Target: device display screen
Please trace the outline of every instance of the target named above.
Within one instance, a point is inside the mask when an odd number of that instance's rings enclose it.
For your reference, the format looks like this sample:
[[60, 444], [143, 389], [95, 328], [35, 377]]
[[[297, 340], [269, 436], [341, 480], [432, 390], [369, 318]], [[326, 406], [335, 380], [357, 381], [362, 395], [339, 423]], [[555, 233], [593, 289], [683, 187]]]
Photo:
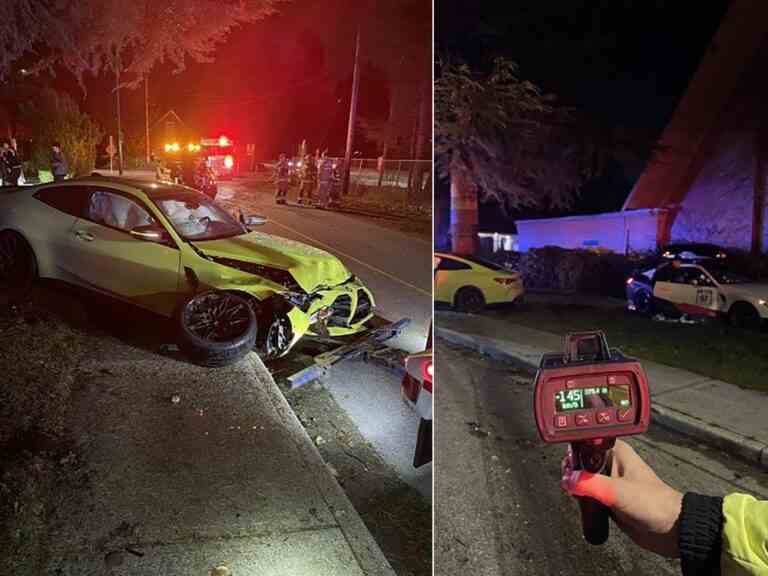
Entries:
[[556, 412], [561, 412], [610, 407], [627, 407], [631, 406], [629, 385], [615, 385], [611, 386], [605, 386], [578, 388], [559, 390], [555, 395], [555, 406]]

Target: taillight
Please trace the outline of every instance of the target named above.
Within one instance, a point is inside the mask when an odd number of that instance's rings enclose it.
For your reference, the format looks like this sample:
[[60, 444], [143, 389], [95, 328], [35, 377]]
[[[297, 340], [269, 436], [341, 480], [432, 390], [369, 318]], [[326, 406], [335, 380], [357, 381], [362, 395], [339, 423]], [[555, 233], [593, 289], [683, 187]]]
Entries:
[[229, 155], [227, 155], [224, 160], [224, 164], [226, 168], [230, 169], [233, 167], [234, 163], [233, 157]]
[[430, 381], [431, 383], [433, 372], [433, 366], [432, 361], [429, 361], [424, 364], [423, 369], [423, 375], [424, 379]]
[[497, 277], [499, 278], [494, 278], [494, 281], [500, 284], [505, 285], [510, 285], [514, 284], [518, 282], [518, 278], [508, 277]]

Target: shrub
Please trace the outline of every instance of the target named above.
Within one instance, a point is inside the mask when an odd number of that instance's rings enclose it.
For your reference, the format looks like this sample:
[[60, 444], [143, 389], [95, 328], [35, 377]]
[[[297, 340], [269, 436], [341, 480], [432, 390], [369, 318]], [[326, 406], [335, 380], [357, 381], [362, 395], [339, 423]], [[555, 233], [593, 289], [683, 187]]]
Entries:
[[22, 122], [32, 135], [31, 157], [27, 159], [25, 169], [34, 173], [43, 170], [50, 170], [51, 150], [52, 143], [58, 141], [61, 145], [63, 153], [68, 163], [70, 171], [73, 175], [87, 175], [95, 168], [96, 146], [102, 136], [101, 131], [88, 115], [80, 111], [76, 101], [70, 95], [47, 88], [34, 101], [23, 104], [20, 109], [20, 115]]
[[620, 298], [624, 297], [626, 279], [638, 265], [639, 256], [628, 256], [617, 254], [564, 249], [556, 247], [544, 247], [523, 253], [511, 252], [499, 252], [483, 256], [507, 268], [516, 270], [522, 274], [527, 289], [533, 291], [556, 292], [585, 292]]

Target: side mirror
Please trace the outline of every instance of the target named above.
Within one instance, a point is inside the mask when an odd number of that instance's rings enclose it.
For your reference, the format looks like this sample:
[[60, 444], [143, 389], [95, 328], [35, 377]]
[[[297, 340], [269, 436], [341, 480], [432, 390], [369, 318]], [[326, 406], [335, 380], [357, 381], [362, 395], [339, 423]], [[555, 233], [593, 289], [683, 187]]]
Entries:
[[155, 224], [150, 224], [148, 225], [138, 226], [130, 230], [130, 234], [136, 238], [147, 241], [162, 244], [170, 244], [172, 240], [169, 234], [161, 225]]

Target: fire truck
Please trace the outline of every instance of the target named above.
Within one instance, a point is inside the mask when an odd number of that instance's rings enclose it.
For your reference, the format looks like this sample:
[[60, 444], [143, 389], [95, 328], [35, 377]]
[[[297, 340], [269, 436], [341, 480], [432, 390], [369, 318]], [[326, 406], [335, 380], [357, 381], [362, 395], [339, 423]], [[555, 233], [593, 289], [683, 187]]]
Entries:
[[239, 169], [234, 143], [229, 137], [223, 135], [217, 138], [201, 138], [200, 143], [201, 150], [200, 154], [212, 170], [218, 180], [223, 180], [230, 179], [238, 175]]

